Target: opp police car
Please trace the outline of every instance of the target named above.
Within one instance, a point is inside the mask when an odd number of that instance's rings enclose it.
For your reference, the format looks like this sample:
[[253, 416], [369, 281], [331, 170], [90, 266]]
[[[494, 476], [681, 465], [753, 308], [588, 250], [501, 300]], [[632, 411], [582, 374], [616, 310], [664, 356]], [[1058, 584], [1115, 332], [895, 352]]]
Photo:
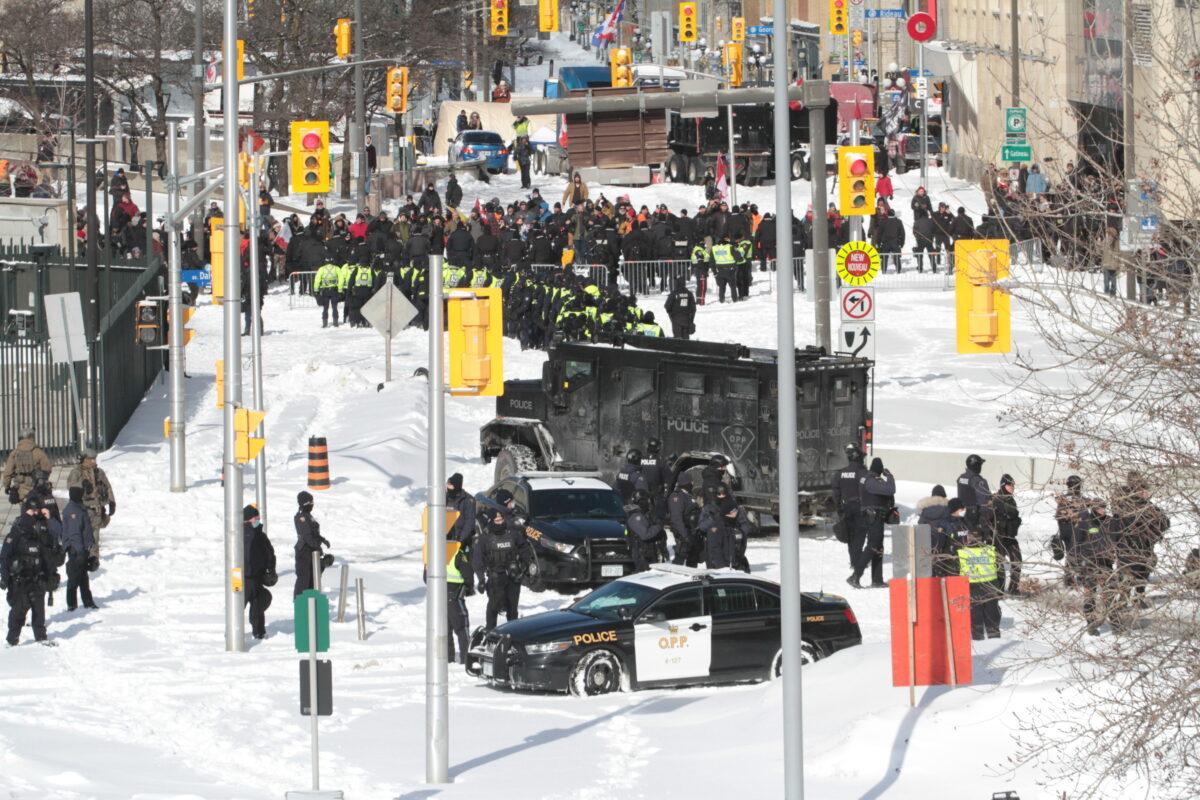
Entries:
[[[779, 584], [732, 570], [707, 570], [660, 563], [648, 571], [613, 580], [561, 610], [541, 613], [475, 633], [466, 663], [467, 672], [494, 683], [517, 688], [570, 692], [577, 695], [595, 695], [631, 688], [670, 687], [692, 684], [772, 679], [782, 671]], [[804, 664], [862, 642], [861, 633], [850, 606], [842, 597], [802, 592]]]

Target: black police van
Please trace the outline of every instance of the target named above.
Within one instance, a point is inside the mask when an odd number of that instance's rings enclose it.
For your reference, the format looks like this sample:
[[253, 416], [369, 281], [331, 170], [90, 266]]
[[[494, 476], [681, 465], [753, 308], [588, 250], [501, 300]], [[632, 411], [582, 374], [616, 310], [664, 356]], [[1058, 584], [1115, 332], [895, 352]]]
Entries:
[[[466, 661], [466, 671], [494, 684], [514, 688], [596, 695], [619, 690], [775, 679], [782, 671], [779, 585], [733, 570], [707, 570], [660, 563], [647, 571], [612, 581], [561, 610], [540, 613], [498, 626], [491, 631], [476, 630]], [[842, 597], [802, 592], [803, 664], [862, 643], [861, 634], [853, 611]]]
[[[631, 336], [620, 345], [558, 342], [552, 346], [541, 379], [505, 381], [505, 394], [497, 399], [497, 417], [481, 428], [481, 454], [485, 463], [495, 459], [496, 482], [512, 474], [541, 470], [598, 470], [610, 483], [630, 448], [644, 448], [649, 439], [658, 438], [676, 473], [705, 465], [717, 453], [728, 458], [733, 493], [744, 507], [776, 515], [778, 508], [776, 351], [731, 344]], [[871, 442], [872, 361], [843, 355], [827, 355], [812, 347], [797, 351], [796, 379], [798, 428], [796, 445], [802, 520], [821, 513], [829, 503], [829, 473], [843, 462], [847, 442]]]

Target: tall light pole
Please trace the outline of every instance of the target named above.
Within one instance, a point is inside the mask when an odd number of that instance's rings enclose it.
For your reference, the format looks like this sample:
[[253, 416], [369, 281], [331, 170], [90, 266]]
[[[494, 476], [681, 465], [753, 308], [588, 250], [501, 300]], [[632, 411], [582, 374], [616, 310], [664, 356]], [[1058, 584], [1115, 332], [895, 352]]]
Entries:
[[447, 646], [448, 624], [445, 519], [444, 406], [443, 357], [443, 312], [442, 256], [434, 255], [429, 258], [428, 278], [429, 284], [429, 381], [427, 454], [428, 479], [426, 612], [426, 783], [439, 784], [448, 782], [448, 657]]
[[358, 174], [356, 186], [356, 206], [358, 211], [363, 211], [366, 203], [366, 179], [367, 161], [365, 145], [365, 104], [363, 80], [363, 68], [360, 63], [363, 59], [363, 0], [355, 0], [354, 9], [354, 42], [353, 59], [355, 63], [353, 79], [355, 96], [355, 126], [357, 130], [357, 137], [352, 140], [355, 148], [355, 157], [358, 167]]
[[168, 292], [170, 315], [169, 344], [170, 390], [170, 491], [175, 492], [186, 492], [186, 445], [185, 430], [184, 331], [181, 268], [180, 233], [175, 224], [175, 216], [179, 209], [177, 134], [177, 122], [169, 121], [167, 128], [167, 151], [170, 180], [167, 196], [168, 224], [166, 228], [168, 251], [169, 280]]
[[[206, 170], [206, 159], [204, 88], [205, 69], [203, 59], [203, 0], [194, 0], [193, 84], [193, 127], [192, 148], [193, 172], [198, 174]], [[203, 254], [208, 231], [204, 230], [202, 209], [198, 208], [193, 217], [193, 235], [199, 253]], [[202, 179], [195, 184], [194, 192], [198, 193], [205, 187]]]

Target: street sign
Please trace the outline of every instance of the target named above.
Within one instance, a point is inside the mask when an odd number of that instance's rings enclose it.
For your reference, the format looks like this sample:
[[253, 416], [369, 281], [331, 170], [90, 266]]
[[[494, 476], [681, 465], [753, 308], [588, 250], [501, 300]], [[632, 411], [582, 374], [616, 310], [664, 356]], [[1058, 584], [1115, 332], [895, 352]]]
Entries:
[[875, 317], [875, 310], [874, 289], [870, 287], [844, 287], [840, 288], [840, 302], [841, 318], [843, 322], [852, 322], [873, 321]]
[[388, 338], [394, 338], [417, 316], [418, 311], [396, 286], [390, 281], [383, 286], [361, 307], [360, 312], [380, 334]]
[[874, 322], [863, 322], [861, 323], [848, 323], [840, 327], [835, 349], [839, 352], [847, 353], [853, 357], [864, 358], [875, 361]]
[[1005, 133], [1007, 138], [1011, 139], [1024, 140], [1026, 136], [1027, 128], [1027, 109], [1023, 107], [1007, 107], [1005, 110]]
[[773, 36], [773, 25], [758, 25], [756, 26], [747, 26], [746, 31], [747, 35], [752, 36]]
[[327, 597], [321, 592], [309, 589], [294, 598], [294, 631], [295, 645], [297, 652], [307, 653], [309, 649], [309, 625], [308, 598], [315, 597], [316, 602], [316, 651], [321, 652], [327, 652], [329, 648], [330, 635], [329, 602]]
[[886, 18], [903, 19], [907, 16], [903, 8], [887, 9], [865, 9], [865, 17], [868, 19]]
[[1032, 160], [1032, 147], [1029, 143], [1010, 142], [1002, 145], [1001, 156], [1001, 161], [1012, 162], [1027, 162]]
[[852, 286], [863, 286], [869, 283], [878, 275], [880, 268], [880, 258], [877, 249], [867, 242], [853, 241], [845, 244], [838, 250], [835, 262], [836, 271], [842, 282]]
[[928, 98], [928, 78], [924, 77], [918, 77], [914, 79], [915, 96], [919, 100], [924, 100]]
[[[317, 716], [332, 716], [332, 679], [331, 660], [317, 660]], [[300, 691], [300, 710], [302, 716], [311, 716], [310, 687], [310, 661], [306, 659], [299, 659]]]
[[44, 309], [51, 350], [52, 362], [57, 364], [64, 363], [86, 362], [88, 358], [88, 350], [81, 307], [80, 294], [75, 292], [56, 294], [49, 294], [44, 297]]

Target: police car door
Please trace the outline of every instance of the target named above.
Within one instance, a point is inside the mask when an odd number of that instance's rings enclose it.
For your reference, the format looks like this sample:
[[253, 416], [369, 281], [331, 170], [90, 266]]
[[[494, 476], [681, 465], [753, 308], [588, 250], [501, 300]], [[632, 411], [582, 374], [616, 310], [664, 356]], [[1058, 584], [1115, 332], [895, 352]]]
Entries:
[[712, 619], [704, 613], [702, 588], [698, 585], [671, 590], [647, 608], [634, 622], [636, 679], [639, 683], [701, 679], [709, 677], [712, 655]]

